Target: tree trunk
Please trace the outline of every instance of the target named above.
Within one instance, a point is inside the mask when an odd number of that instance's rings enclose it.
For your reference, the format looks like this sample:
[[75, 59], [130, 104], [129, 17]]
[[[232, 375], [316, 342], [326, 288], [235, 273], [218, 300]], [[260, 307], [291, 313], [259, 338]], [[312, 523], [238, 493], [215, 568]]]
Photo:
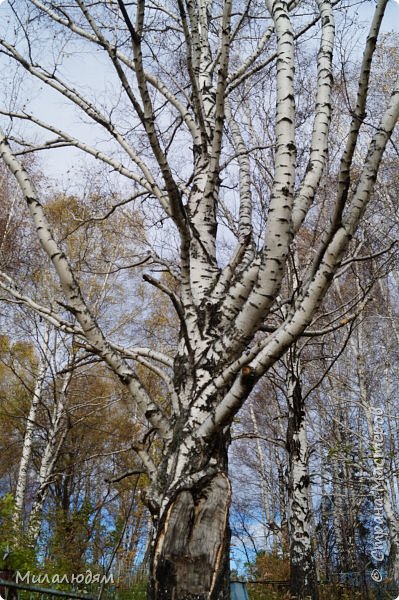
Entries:
[[180, 491], [164, 512], [155, 533], [154, 545], [150, 571], [149, 596], [152, 600], [229, 600], [229, 551], [230, 533], [228, 521], [228, 513], [230, 501], [230, 485], [225, 474], [219, 473], [202, 488]]
[[53, 476], [54, 468], [68, 432], [65, 407], [66, 405], [66, 395], [72, 376], [72, 372], [70, 371], [65, 374], [59, 397], [54, 405], [48, 439], [41, 460], [39, 474], [39, 485], [36, 492], [29, 517], [27, 532], [27, 538], [31, 547], [35, 547], [40, 533], [43, 515], [43, 509]]
[[16, 527], [22, 528], [22, 514], [25, 502], [26, 489], [31, 458], [33, 438], [34, 434], [36, 416], [43, 389], [47, 369], [48, 365], [47, 362], [49, 335], [48, 327], [45, 329], [44, 339], [39, 357], [39, 361], [38, 368], [33, 395], [27, 420], [23, 443], [22, 453], [19, 467], [18, 476], [15, 494], [15, 507], [14, 520]]
[[318, 600], [318, 594], [315, 565], [311, 537], [311, 510], [309, 504], [308, 452], [306, 432], [304, 403], [299, 379], [291, 373], [289, 379], [288, 401], [289, 407], [289, 413], [287, 433], [287, 448], [289, 456], [288, 481], [288, 520], [290, 551], [290, 592], [293, 597], [300, 600], [310, 597], [314, 600]]
[[[154, 530], [152, 542], [148, 596], [151, 600], [229, 600], [229, 549], [230, 543], [229, 510], [231, 498], [231, 488], [227, 475], [227, 439], [224, 434], [218, 433], [210, 455], [203, 446], [200, 452], [196, 451], [186, 462], [184, 469], [184, 477], [179, 477], [180, 484], [170, 483], [160, 505], [154, 514]], [[171, 464], [175, 468], [181, 461], [182, 455], [181, 446], [165, 460], [165, 467], [158, 470], [157, 480], [165, 482], [165, 477], [170, 482], [176, 481], [176, 477], [169, 473]]]
[[[377, 436], [381, 445], [381, 449], [385, 447], [385, 440], [381, 438], [381, 425], [379, 429], [378, 435], [375, 428], [374, 419], [378, 413], [380, 420], [382, 412], [388, 412], [388, 427], [390, 426], [389, 411], [389, 407], [393, 393], [390, 382], [388, 366], [386, 366], [384, 371], [386, 387], [386, 402], [385, 406], [377, 405], [373, 405], [373, 397], [369, 390], [367, 383], [366, 370], [366, 353], [364, 348], [365, 344], [363, 323], [360, 323], [357, 331], [358, 351], [353, 340], [351, 340], [352, 348], [357, 360], [357, 371], [358, 375], [361, 404], [365, 414], [369, 440], [370, 450], [373, 466], [373, 472], [378, 473], [385, 463], [385, 458], [380, 456], [380, 452], [376, 447], [375, 441]], [[387, 470], [386, 477], [379, 481], [379, 485], [385, 489], [384, 498], [384, 508], [387, 520], [390, 546], [390, 550], [388, 564], [389, 577], [394, 581], [399, 581], [399, 526], [397, 517], [391, 499], [389, 487], [389, 470]]]
[[394, 512], [390, 498], [388, 489], [386, 489], [385, 496], [384, 509], [386, 514], [389, 534], [390, 549], [388, 561], [388, 570], [389, 578], [393, 580], [395, 583], [399, 581], [399, 532], [398, 521]]
[[253, 403], [250, 403], [249, 408], [254, 433], [256, 437], [257, 457], [259, 462], [260, 480], [263, 514], [262, 517], [262, 522], [264, 533], [264, 542], [266, 546], [269, 535], [272, 521], [268, 498], [268, 494], [267, 483], [268, 479], [266, 469], [266, 462], [264, 453], [259, 436], [259, 428], [254, 410]]

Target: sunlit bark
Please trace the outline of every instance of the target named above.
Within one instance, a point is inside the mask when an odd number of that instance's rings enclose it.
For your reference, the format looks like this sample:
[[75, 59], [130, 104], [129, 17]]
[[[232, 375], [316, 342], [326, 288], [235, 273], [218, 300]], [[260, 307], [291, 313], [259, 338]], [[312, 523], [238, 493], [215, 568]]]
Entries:
[[18, 527], [22, 528], [22, 515], [26, 499], [26, 490], [29, 470], [31, 466], [32, 445], [36, 422], [36, 418], [39, 405], [42, 396], [46, 373], [49, 365], [49, 330], [46, 328], [40, 348], [39, 362], [36, 377], [32, 399], [28, 415], [24, 438], [15, 494], [15, 520]]
[[287, 443], [288, 461], [287, 487], [288, 491], [288, 523], [290, 550], [290, 593], [299, 600], [310, 597], [314, 600], [318, 599], [318, 591], [314, 555], [312, 545], [312, 536], [310, 494], [309, 459], [309, 454], [306, 427], [306, 415], [299, 374], [291, 370], [288, 374], [287, 390], [288, 414]]

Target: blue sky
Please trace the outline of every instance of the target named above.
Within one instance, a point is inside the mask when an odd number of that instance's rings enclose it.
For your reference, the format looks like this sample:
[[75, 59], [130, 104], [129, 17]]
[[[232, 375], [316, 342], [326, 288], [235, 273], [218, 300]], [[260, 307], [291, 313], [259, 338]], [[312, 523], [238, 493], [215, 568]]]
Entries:
[[[81, 121], [76, 112], [73, 111], [66, 100], [47, 88], [39, 86], [32, 78], [26, 77], [22, 87], [22, 96], [27, 106], [27, 110], [50, 122], [55, 124], [82, 139], [101, 147], [100, 136], [104, 137], [99, 129]], [[115, 81], [111, 67], [107, 66], [102, 56], [98, 53], [82, 52], [74, 55], [70, 54], [65, 60], [65, 66], [71, 79], [83, 83], [83, 89], [90, 97], [90, 90], [94, 98], [97, 90], [104, 94], [104, 90], [110, 90]], [[73, 170], [83, 168], [86, 162], [93, 163], [76, 150], [63, 148], [59, 150], [40, 153], [46, 173], [60, 184], [62, 180], [66, 186], [67, 181], [73, 179], [79, 179], [78, 173]], [[390, 0], [387, 9], [382, 28], [385, 32], [394, 30], [399, 32], [399, 0]], [[361, 24], [367, 25], [371, 20], [375, 5], [375, 1], [367, 1], [359, 4], [352, 9], [356, 20]], [[10, 10], [7, 0], [0, 0], [0, 33], [5, 26], [7, 14]], [[354, 42], [354, 52], [358, 47], [360, 55], [364, 46], [360, 35], [358, 42]], [[114, 97], [118, 93], [113, 89]]]

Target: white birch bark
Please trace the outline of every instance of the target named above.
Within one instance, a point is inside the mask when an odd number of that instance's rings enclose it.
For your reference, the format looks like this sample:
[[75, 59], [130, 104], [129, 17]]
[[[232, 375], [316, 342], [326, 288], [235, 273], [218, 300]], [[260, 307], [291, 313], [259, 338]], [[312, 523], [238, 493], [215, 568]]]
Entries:
[[[310, 485], [309, 470], [309, 453], [306, 426], [306, 413], [299, 375], [290, 368], [287, 378], [288, 425], [287, 432], [288, 469], [287, 478], [288, 498], [287, 515], [290, 549], [290, 592], [299, 599], [311, 596], [314, 600], [318, 598], [315, 563], [312, 544], [312, 531], [310, 497], [309, 490]], [[299, 368], [296, 361], [294, 368]]]
[[[376, 435], [374, 422], [373, 409], [382, 407], [372, 406], [369, 393], [367, 389], [366, 374], [364, 336], [364, 324], [360, 323], [357, 329], [357, 349], [352, 338], [351, 343], [354, 355], [357, 361], [357, 368], [359, 383], [360, 400], [364, 413], [366, 421], [369, 441], [373, 473], [380, 473], [381, 467], [385, 465], [385, 460], [375, 448]], [[396, 582], [399, 577], [399, 522], [392, 505], [390, 492], [388, 485], [390, 480], [389, 473], [385, 478], [378, 477], [375, 481], [375, 486], [379, 488], [383, 487], [384, 491], [383, 495], [384, 509], [386, 515], [389, 532], [390, 550], [390, 571]], [[387, 373], [385, 368], [385, 378], [387, 384], [385, 388], [386, 397], [385, 401], [388, 405], [391, 400]], [[385, 445], [384, 440], [380, 440], [380, 434], [378, 434], [378, 440]]]
[[263, 524], [265, 543], [266, 546], [269, 534], [269, 528], [272, 521], [268, 498], [268, 490], [267, 485], [268, 477], [266, 467], [266, 462], [261, 442], [259, 438], [259, 429], [257, 419], [252, 402], [249, 407], [251, 420], [253, 425], [253, 430], [255, 435], [258, 460], [261, 479], [260, 483], [261, 487], [261, 491], [263, 514]]
[[331, 96], [333, 78], [332, 69], [332, 63], [334, 44], [334, 16], [330, 2], [319, 2], [318, 4], [322, 21], [322, 37], [317, 60], [317, 94], [315, 108], [315, 116], [313, 126], [310, 156], [305, 175], [299, 192], [296, 194], [292, 213], [293, 229], [297, 231], [305, 218], [317, 191], [328, 156], [328, 137], [332, 113]]
[[12, 153], [4, 138], [0, 144], [0, 154], [14, 175], [20, 186], [25, 198], [35, 225], [38, 237], [44, 250], [50, 259], [58, 275], [60, 283], [69, 303], [69, 309], [75, 316], [90, 344], [98, 348], [104, 359], [126, 384], [136, 399], [143, 413], [148, 414], [149, 418], [160, 432], [167, 436], [168, 428], [161, 410], [151, 401], [140, 382], [124, 360], [111, 348], [90, 312], [83, 297], [78, 283], [72, 271], [64, 252], [59, 248], [52, 234], [50, 227], [31, 181], [22, 165]]
[[61, 389], [56, 399], [52, 413], [52, 417], [48, 432], [48, 438], [41, 458], [37, 488], [29, 517], [27, 532], [27, 538], [31, 546], [35, 547], [41, 528], [43, 508], [45, 503], [50, 486], [53, 480], [54, 470], [60, 451], [64, 443], [68, 430], [66, 414], [66, 398], [68, 389], [72, 376], [71, 370], [65, 374]]
[[15, 521], [19, 528], [22, 528], [22, 515], [26, 498], [26, 490], [31, 460], [32, 445], [36, 423], [36, 417], [39, 404], [41, 400], [46, 374], [49, 364], [49, 329], [46, 328], [43, 335], [43, 339], [40, 345], [38, 364], [33, 394], [28, 415], [23, 441], [22, 453], [19, 468], [15, 496]]

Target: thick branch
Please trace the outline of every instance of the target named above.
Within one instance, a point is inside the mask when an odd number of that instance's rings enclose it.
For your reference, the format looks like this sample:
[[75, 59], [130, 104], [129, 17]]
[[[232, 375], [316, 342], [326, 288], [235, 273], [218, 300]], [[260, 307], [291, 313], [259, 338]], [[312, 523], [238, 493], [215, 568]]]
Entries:
[[295, 198], [292, 217], [294, 233], [298, 230], [304, 220], [318, 188], [328, 155], [328, 137], [332, 114], [331, 95], [333, 79], [332, 70], [332, 64], [334, 40], [334, 18], [330, 0], [320, 1], [318, 3], [322, 25], [322, 34], [317, 63], [317, 91], [315, 107], [316, 112], [313, 125], [310, 155], [305, 176], [300, 189]]
[[44, 250], [50, 259], [57, 273], [62, 288], [69, 304], [69, 310], [76, 318], [90, 344], [95, 347], [102, 358], [109, 365], [128, 388], [137, 402], [140, 410], [166, 438], [170, 433], [167, 419], [162, 413], [159, 407], [153, 403], [135, 375], [120, 355], [115, 352], [108, 343], [85, 302], [79, 285], [64, 253], [58, 246], [52, 234], [50, 227], [36, 193], [27, 173], [23, 167], [14, 156], [3, 134], [0, 143], [0, 155], [16, 179], [25, 198], [34, 223], [39, 240]]

